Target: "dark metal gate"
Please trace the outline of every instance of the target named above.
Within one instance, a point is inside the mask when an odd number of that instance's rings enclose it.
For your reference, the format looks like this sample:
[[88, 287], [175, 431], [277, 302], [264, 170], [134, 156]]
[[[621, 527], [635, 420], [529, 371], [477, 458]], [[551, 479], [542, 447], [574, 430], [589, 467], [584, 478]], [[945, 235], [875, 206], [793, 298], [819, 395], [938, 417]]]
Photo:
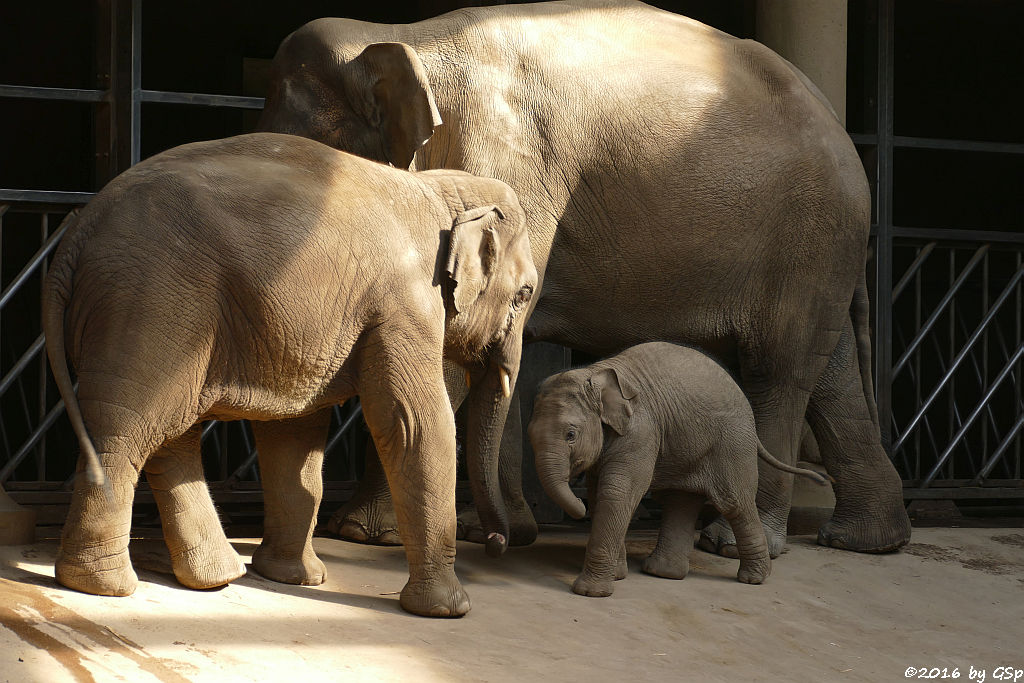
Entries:
[[[1010, 155], [1024, 155], [1024, 145], [896, 136], [893, 128], [894, 8], [891, 2], [870, 3], [869, 27], [877, 57], [876, 133], [851, 135], [862, 153], [875, 196], [873, 281], [875, 377], [883, 439], [905, 483], [906, 498], [978, 498], [1019, 499], [1024, 497], [1021, 455], [1024, 403], [1022, 399], [1024, 236], [1020, 232], [922, 229], [893, 225], [894, 162], [903, 149]], [[0, 287], [0, 483], [21, 502], [62, 507], [68, 501], [76, 445], [47, 367], [39, 318], [40, 284], [51, 254], [75, 209], [89, 200], [90, 193], [1, 189], [0, 204]], [[141, 0], [102, 0], [97, 3], [99, 79], [95, 90], [0, 85], [0, 105], [7, 98], [80, 103], [93, 107], [97, 180], [107, 180], [139, 160], [144, 103], [169, 103], [194, 108], [260, 109], [261, 98], [142, 89]], [[259, 476], [251, 433], [245, 423], [208, 423], [203, 430], [204, 464], [215, 498], [221, 506], [260, 501]], [[325, 501], [347, 500], [361, 471], [366, 436], [357, 401], [335, 409], [325, 472]], [[150, 499], [143, 484], [139, 500]], [[59, 507], [49, 518], [59, 522]]]

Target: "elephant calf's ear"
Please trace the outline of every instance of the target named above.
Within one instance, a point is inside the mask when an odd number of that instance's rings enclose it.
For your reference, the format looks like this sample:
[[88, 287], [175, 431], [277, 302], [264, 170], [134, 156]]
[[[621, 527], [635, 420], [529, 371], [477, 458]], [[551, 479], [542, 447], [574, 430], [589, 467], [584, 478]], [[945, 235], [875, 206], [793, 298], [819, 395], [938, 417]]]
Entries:
[[450, 235], [446, 272], [454, 283], [452, 302], [457, 312], [463, 312], [475, 301], [486, 287], [498, 260], [501, 246], [496, 229], [496, 222], [504, 217], [499, 209], [493, 205], [471, 209], [459, 214], [454, 220]]
[[600, 371], [591, 377], [590, 381], [594, 389], [600, 392], [601, 420], [620, 435], [624, 434], [634, 411], [629, 401], [637, 394], [629, 387], [624, 386], [615, 370], [610, 367]]

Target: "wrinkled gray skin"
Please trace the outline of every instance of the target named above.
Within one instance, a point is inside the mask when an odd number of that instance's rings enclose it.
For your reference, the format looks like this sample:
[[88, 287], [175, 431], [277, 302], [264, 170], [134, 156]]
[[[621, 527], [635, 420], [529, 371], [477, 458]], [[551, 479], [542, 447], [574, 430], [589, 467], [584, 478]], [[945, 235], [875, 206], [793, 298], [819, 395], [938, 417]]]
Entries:
[[[382, 25], [343, 19], [320, 19], [286, 37], [275, 58], [261, 128], [302, 135], [401, 167], [461, 169], [508, 182], [522, 202], [542, 287], [526, 329], [526, 340], [548, 340], [603, 357], [647, 340], [675, 341], [705, 348], [728, 365], [750, 399], [762, 443], [782, 462], [795, 463], [805, 414], [818, 441], [824, 465], [837, 481], [835, 515], [818, 533], [821, 544], [868, 552], [886, 552], [907, 543], [910, 532], [899, 477], [881, 446], [871, 380], [867, 298], [864, 271], [870, 220], [870, 192], [857, 151], [822, 95], [796, 68], [757, 42], [735, 38], [691, 20], [631, 0], [558, 2], [464, 9], [409, 25]], [[492, 442], [466, 444], [483, 533], [528, 542], [537, 534], [519, 483], [519, 411], [514, 399], [502, 447], [501, 480]], [[792, 487], [791, 475], [762, 466], [757, 501], [773, 558], [783, 549]], [[356, 538], [378, 538], [388, 530], [380, 477], [332, 525]], [[735, 557], [733, 534], [721, 519], [702, 532], [703, 546]]]
[[528, 430], [539, 476], [548, 495], [577, 520], [587, 513], [583, 503], [569, 488], [570, 479], [586, 471], [592, 524], [583, 571], [571, 588], [578, 594], [601, 598], [613, 593], [613, 581], [626, 577], [625, 535], [633, 512], [648, 489], [663, 506], [663, 519], [656, 548], [643, 563], [645, 573], [679, 580], [687, 575], [697, 517], [706, 499], [722, 513], [735, 535], [740, 562], [738, 581], [761, 584], [772, 570], [766, 539], [755, 505], [759, 457], [770, 466], [826, 483], [818, 473], [781, 464], [766, 451], [757, 437], [753, 414], [743, 392], [724, 368], [696, 349], [660, 342], [637, 345], [613, 357], [590, 366], [553, 375], [541, 384]]
[[[507, 184], [454, 171], [411, 173], [333, 150], [310, 140], [278, 134], [256, 134], [178, 147], [140, 163], [110, 182], [87, 206], [62, 240], [44, 284], [44, 318], [48, 355], [84, 453], [56, 565], [56, 579], [67, 587], [102, 595], [130, 595], [138, 583], [127, 553], [133, 495], [139, 472], [145, 472], [160, 511], [175, 576], [191, 589], [221, 586], [246, 572], [224, 535], [202, 476], [199, 421], [252, 419], [265, 494], [265, 537], [253, 557], [253, 568], [266, 577], [287, 583], [320, 584], [325, 569], [310, 543], [322, 490], [321, 467], [331, 406], [358, 394], [392, 489], [411, 574], [399, 600], [410, 613], [454, 617], [468, 612], [470, 601], [455, 576], [455, 427], [443, 375], [442, 358], [461, 364], [474, 381], [469, 399], [479, 428], [500, 432], [509, 401], [501, 376], [517, 377], [525, 310], [537, 280], [519, 203]], [[65, 350], [79, 376], [77, 400], [70, 381]]]

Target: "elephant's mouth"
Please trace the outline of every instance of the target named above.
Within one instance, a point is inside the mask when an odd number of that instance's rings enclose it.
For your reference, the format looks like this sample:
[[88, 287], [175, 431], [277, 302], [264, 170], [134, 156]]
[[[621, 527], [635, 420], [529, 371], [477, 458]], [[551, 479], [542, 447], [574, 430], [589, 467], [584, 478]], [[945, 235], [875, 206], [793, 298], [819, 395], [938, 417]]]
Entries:
[[[499, 380], [501, 389], [501, 393], [504, 398], [511, 398], [511, 377], [512, 373], [505, 364], [498, 364]], [[467, 389], [472, 389], [472, 372], [468, 368], [465, 372], [465, 381]]]

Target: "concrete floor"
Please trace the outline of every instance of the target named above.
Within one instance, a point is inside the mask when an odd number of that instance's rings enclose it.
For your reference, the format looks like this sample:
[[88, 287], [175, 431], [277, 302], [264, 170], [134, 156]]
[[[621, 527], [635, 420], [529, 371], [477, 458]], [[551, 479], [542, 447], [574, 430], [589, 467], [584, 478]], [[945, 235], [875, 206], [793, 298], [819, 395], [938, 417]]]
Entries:
[[[695, 550], [690, 576], [681, 583], [640, 574], [639, 561], [654, 546], [654, 531], [630, 532], [630, 575], [609, 598], [583, 598], [568, 590], [582, 563], [586, 534], [570, 528], [548, 528], [534, 546], [512, 550], [501, 560], [488, 559], [479, 546], [459, 542], [457, 569], [474, 603], [469, 616], [458, 620], [428, 620], [401, 612], [396, 597], [407, 576], [401, 548], [367, 547], [326, 538], [316, 538], [316, 549], [328, 568], [328, 583], [314, 588], [276, 584], [251, 573], [224, 589], [196, 592], [176, 585], [161, 540], [133, 539], [132, 556], [141, 581], [137, 593], [127, 598], [102, 598], [62, 589], [53, 580], [54, 539], [0, 550], [0, 681], [317, 681], [321, 680], [482, 681], [580, 680], [765, 681], [904, 681], [909, 667], [959, 669], [961, 680], [969, 680], [969, 668], [984, 669], [990, 682], [1002, 674], [998, 667], [1024, 668], [1024, 532], [1020, 529], [917, 529], [906, 551], [886, 556], [860, 555], [816, 546], [810, 537], [793, 537], [766, 584], [751, 587], [734, 581], [737, 562]], [[233, 545], [247, 559], [256, 547], [254, 539], [237, 538]]]

